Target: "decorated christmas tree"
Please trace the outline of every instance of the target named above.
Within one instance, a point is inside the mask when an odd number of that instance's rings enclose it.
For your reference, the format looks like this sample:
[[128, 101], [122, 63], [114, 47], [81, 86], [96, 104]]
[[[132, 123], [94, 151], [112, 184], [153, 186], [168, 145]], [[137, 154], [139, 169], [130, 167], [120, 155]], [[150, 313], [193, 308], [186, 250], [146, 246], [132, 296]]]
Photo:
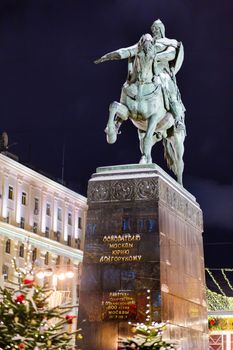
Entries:
[[48, 302], [53, 290], [38, 285], [35, 281], [34, 272], [32, 267], [29, 263], [23, 268], [18, 268], [13, 260], [14, 269], [17, 276], [18, 282], [11, 282], [13, 288], [0, 288], [0, 350], [14, 350], [18, 349], [33, 350], [50, 350], [54, 349], [61, 350], [70, 350], [76, 347], [71, 343], [75, 333], [77, 339], [82, 338], [80, 331], [72, 331], [72, 322], [75, 316], [71, 313], [74, 305], [66, 304], [50, 308]]
[[132, 332], [136, 334], [130, 338], [121, 338], [119, 341], [119, 345], [118, 349], [121, 350], [160, 350], [177, 349], [174, 342], [168, 342], [162, 339], [163, 337], [163, 332], [166, 328], [166, 323], [157, 323], [153, 322], [147, 325], [143, 323], [138, 324], [132, 326]]
[[167, 341], [163, 339], [163, 334], [167, 327], [167, 323], [160, 323], [152, 321], [153, 307], [151, 300], [151, 290], [147, 288], [146, 293], [146, 302], [145, 309], [143, 315], [145, 318], [145, 323], [141, 323], [133, 324], [129, 322], [132, 326], [131, 330], [134, 335], [131, 337], [124, 338], [120, 338], [118, 342], [118, 350], [169, 350], [167, 349], [173, 350], [177, 349], [175, 342], [171, 341]]

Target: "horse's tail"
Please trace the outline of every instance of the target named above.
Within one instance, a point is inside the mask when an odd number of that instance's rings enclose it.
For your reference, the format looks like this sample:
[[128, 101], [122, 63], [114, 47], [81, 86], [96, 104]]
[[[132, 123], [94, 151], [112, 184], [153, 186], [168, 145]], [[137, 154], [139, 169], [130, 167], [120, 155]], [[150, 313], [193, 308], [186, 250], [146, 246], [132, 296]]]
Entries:
[[168, 168], [172, 170], [175, 175], [177, 176], [178, 171], [177, 168], [177, 154], [174, 143], [175, 143], [174, 136], [171, 136], [171, 137], [164, 139], [163, 138], [164, 152], [164, 157], [166, 160]]

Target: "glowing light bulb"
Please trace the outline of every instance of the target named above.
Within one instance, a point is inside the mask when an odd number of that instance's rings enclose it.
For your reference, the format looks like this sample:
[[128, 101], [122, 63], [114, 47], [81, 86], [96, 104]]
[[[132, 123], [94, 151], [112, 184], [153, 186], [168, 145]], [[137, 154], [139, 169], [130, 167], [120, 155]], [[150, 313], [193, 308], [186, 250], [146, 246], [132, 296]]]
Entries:
[[65, 274], [67, 278], [73, 278], [74, 276], [74, 272], [72, 271], [67, 271]]
[[64, 280], [65, 278], [65, 274], [63, 273], [61, 273], [57, 276], [59, 280]]
[[39, 271], [36, 275], [38, 279], [39, 278], [40, 279], [44, 278], [44, 272], [43, 271]]
[[47, 277], [50, 277], [53, 273], [52, 269], [48, 268], [50, 269], [48, 269], [44, 271], [44, 275]]

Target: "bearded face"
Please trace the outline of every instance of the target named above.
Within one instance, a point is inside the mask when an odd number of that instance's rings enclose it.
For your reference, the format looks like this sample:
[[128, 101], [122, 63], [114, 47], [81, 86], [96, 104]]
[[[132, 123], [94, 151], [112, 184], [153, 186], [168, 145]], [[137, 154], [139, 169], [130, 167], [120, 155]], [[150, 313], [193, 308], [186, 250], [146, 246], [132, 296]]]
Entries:
[[152, 25], [151, 30], [153, 36], [156, 40], [162, 38], [161, 30], [159, 26], [155, 25]]
[[151, 35], [150, 34], [146, 34], [142, 36], [139, 41], [139, 50], [144, 52], [148, 57], [148, 55], [151, 56], [154, 52], [155, 48], [153, 44], [153, 39]]

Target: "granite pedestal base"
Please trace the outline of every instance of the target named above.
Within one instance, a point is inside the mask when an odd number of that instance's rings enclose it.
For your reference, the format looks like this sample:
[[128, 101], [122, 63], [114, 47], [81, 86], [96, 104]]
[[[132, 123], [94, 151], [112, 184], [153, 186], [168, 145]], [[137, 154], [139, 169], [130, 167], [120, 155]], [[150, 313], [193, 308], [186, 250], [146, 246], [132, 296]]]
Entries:
[[116, 350], [118, 337], [131, 335], [129, 322], [170, 321], [166, 336], [179, 342], [181, 350], [208, 350], [207, 321], [207, 313], [205, 299], [205, 288], [202, 234], [202, 212], [194, 197], [154, 163], [149, 166], [135, 165], [98, 168], [89, 181], [88, 192], [88, 210], [83, 265], [80, 294], [79, 325], [83, 330], [84, 339], [81, 350]]

